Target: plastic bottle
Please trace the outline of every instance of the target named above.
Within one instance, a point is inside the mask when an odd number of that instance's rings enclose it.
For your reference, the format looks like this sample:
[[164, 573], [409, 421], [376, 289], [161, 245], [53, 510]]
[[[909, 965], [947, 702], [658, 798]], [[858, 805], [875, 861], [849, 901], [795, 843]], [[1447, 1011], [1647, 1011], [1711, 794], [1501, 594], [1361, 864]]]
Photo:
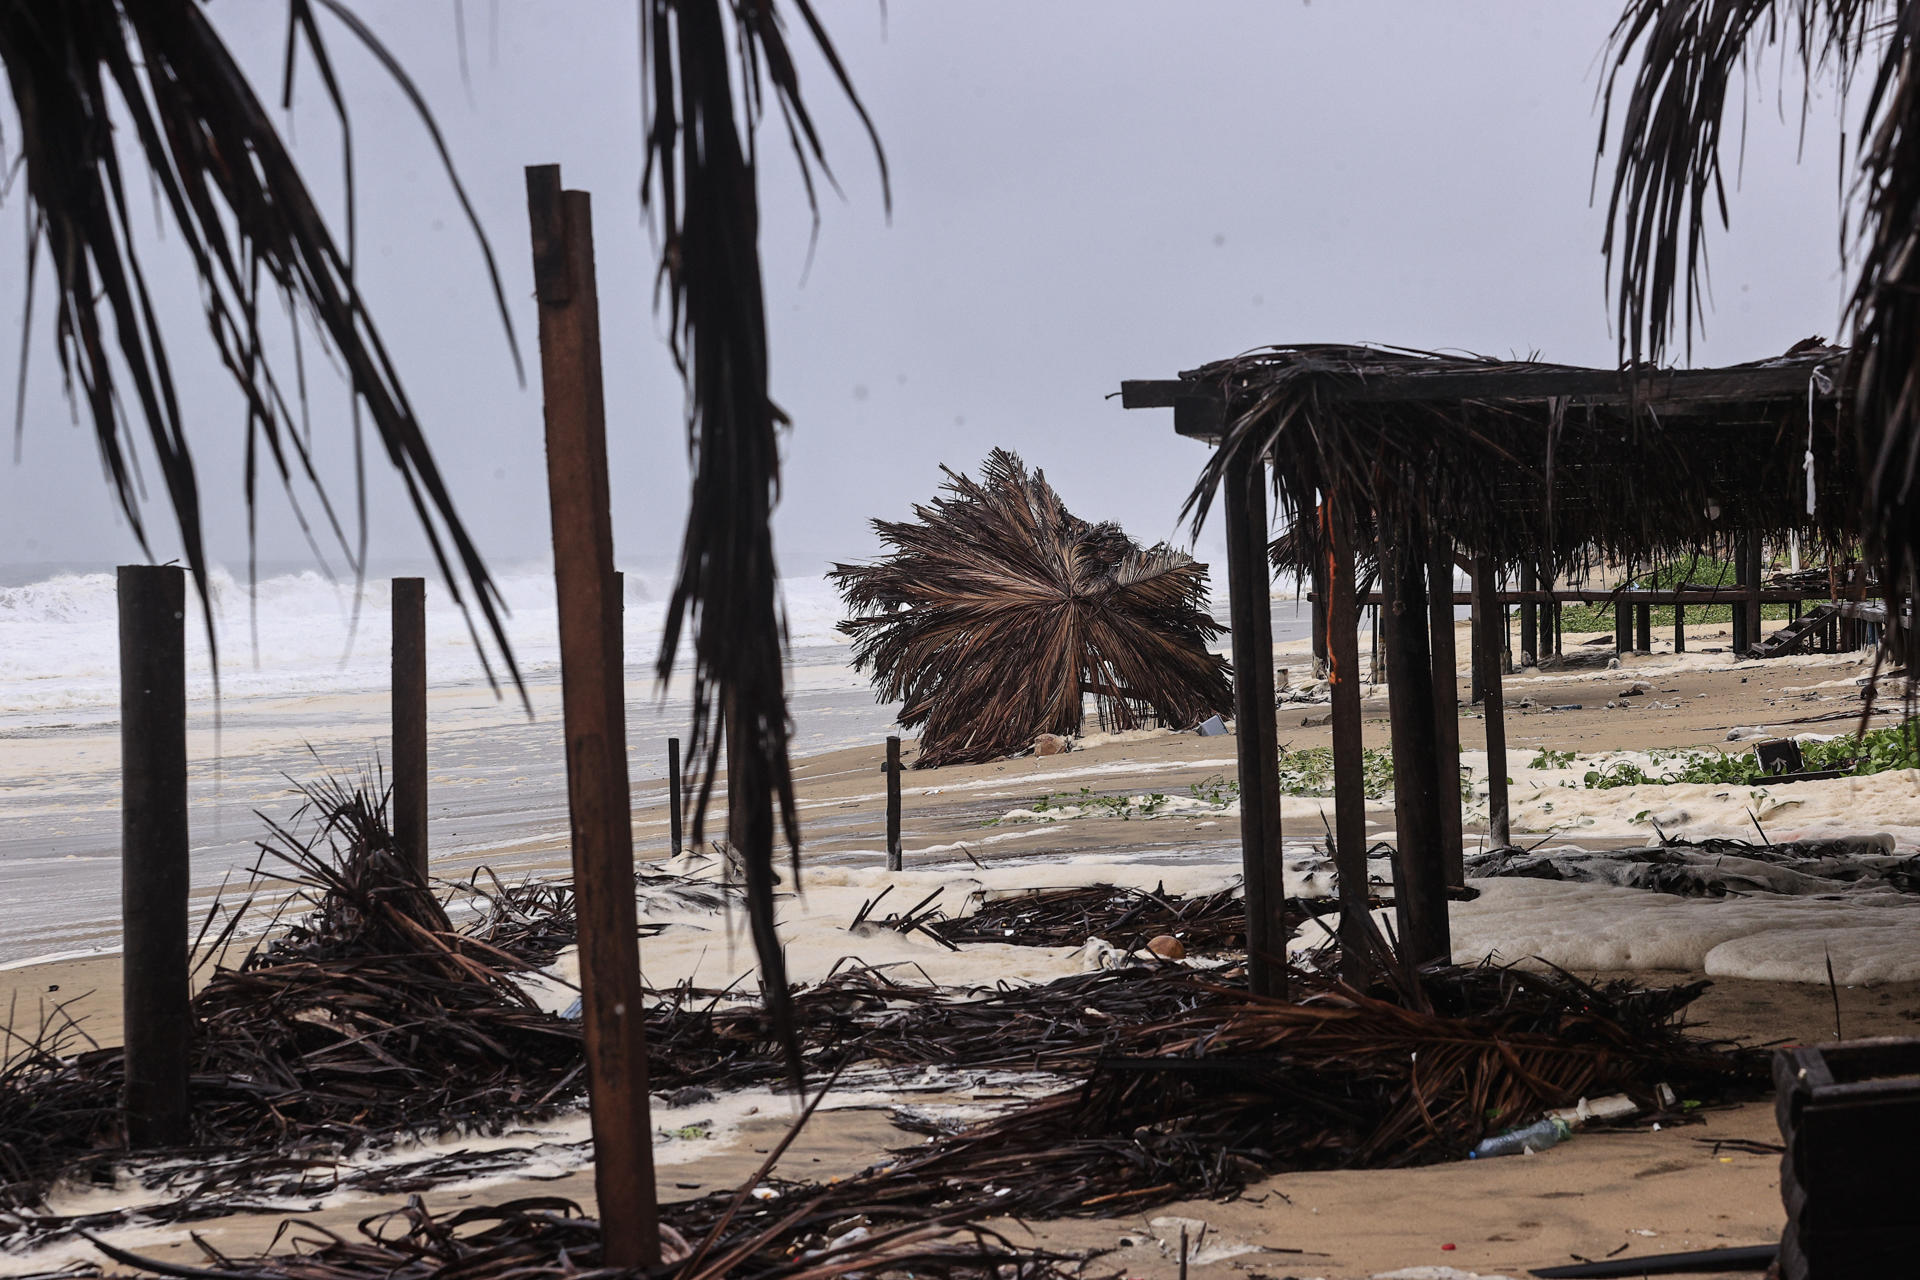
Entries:
[[1547, 1118], [1525, 1127], [1508, 1131], [1482, 1141], [1469, 1154], [1470, 1159], [1488, 1158], [1541, 1151], [1571, 1137], [1572, 1129], [1563, 1119]]

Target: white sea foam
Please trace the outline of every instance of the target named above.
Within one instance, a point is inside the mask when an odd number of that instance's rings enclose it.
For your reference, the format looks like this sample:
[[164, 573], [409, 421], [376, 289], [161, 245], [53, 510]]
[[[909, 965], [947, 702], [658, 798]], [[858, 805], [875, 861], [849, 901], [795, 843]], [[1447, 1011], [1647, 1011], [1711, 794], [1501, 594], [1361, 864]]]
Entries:
[[[359, 586], [311, 571], [261, 578], [250, 593], [246, 580], [222, 569], [214, 572], [210, 591], [224, 693], [238, 697], [379, 691], [387, 688], [390, 638], [389, 585], [383, 578]], [[115, 581], [112, 573], [74, 573], [0, 590], [0, 716], [15, 725], [64, 720], [112, 709], [118, 697], [118, 642]], [[531, 567], [506, 571], [498, 580], [516, 658], [530, 677], [557, 667], [557, 626], [551, 569]], [[429, 580], [427, 615], [428, 669], [434, 683], [464, 683], [484, 678], [466, 618], [443, 585]], [[819, 577], [795, 577], [782, 581], [792, 644], [797, 648], [845, 645], [835, 626], [842, 612], [832, 585]], [[649, 666], [657, 654], [671, 582], [664, 574], [629, 573], [626, 578], [626, 656], [631, 667]], [[190, 598], [186, 631], [190, 696], [206, 695], [213, 688], [207, 637], [197, 599]]]

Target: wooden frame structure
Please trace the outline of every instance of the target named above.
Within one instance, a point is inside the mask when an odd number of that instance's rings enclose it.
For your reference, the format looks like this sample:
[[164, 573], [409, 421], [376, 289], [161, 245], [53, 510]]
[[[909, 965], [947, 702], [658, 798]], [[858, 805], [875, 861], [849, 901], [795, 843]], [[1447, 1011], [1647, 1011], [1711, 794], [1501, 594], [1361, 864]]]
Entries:
[[[1485, 704], [1493, 841], [1508, 844], [1503, 691], [1504, 603], [1521, 603], [1523, 640], [1537, 654], [1567, 593], [1540, 589], [1544, 568], [1608, 560], [1639, 564], [1693, 548], [1736, 552], [1741, 571], [1742, 628], [1757, 641], [1760, 538], [1794, 531], [1810, 544], [1845, 545], [1857, 537], [1857, 471], [1837, 432], [1840, 367], [1847, 353], [1810, 340], [1780, 358], [1715, 370], [1602, 370], [1375, 347], [1289, 346], [1266, 348], [1165, 379], [1121, 383], [1124, 408], [1172, 408], [1178, 433], [1218, 446], [1188, 503], [1198, 524], [1218, 491], [1225, 503], [1238, 705], [1250, 962], [1255, 990], [1284, 990], [1283, 939], [1274, 936], [1281, 853], [1267, 594], [1246, 579], [1269, 559], [1268, 490], [1288, 529], [1271, 556], [1314, 582], [1315, 651], [1332, 683], [1336, 864], [1341, 874], [1342, 936], [1353, 943], [1367, 900], [1356, 631], [1358, 614], [1370, 599], [1380, 603], [1388, 667], [1396, 798], [1395, 901], [1401, 947], [1416, 964], [1450, 958], [1446, 891], [1463, 883], [1459, 803], [1459, 726], [1453, 645], [1454, 563], [1471, 564], [1475, 686]], [[1626, 645], [1650, 640], [1650, 605], [1670, 593], [1635, 592], [1622, 614]], [[1379, 595], [1356, 592], [1355, 557], [1369, 551], [1378, 569]], [[1356, 967], [1358, 946], [1342, 948]]]

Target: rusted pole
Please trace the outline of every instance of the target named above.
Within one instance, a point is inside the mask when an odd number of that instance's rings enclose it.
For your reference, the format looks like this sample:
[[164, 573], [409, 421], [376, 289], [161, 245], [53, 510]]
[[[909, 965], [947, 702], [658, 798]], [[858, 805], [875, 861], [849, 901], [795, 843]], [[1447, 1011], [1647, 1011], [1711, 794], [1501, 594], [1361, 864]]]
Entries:
[[683, 851], [683, 791], [680, 748], [680, 741], [676, 736], [668, 739], [669, 785], [669, 815], [671, 852], [674, 857], [679, 857]]
[[599, 1218], [602, 1225], [602, 1265], [619, 1269], [658, 1265], [659, 1247], [641, 981], [637, 948], [631, 813], [626, 750], [621, 602], [615, 587], [606, 454], [604, 399], [590, 201], [586, 192], [562, 191], [558, 165], [526, 169], [540, 348], [560, 640], [573, 867], [578, 908], [582, 1004]]
[[1268, 522], [1264, 463], [1241, 452], [1229, 461], [1223, 478], [1235, 695], [1236, 750], [1241, 793], [1241, 816], [1250, 990], [1259, 995], [1285, 995], [1287, 985], [1284, 952], [1287, 937], [1284, 926], [1277, 732], [1274, 698], [1270, 571], [1266, 555]]
[[[1486, 627], [1476, 660], [1485, 693], [1483, 704], [1489, 792], [1489, 845], [1497, 849], [1511, 845], [1509, 796], [1505, 737], [1503, 679], [1504, 655], [1500, 635]], [[1490, 617], [1499, 609], [1494, 603], [1498, 590], [1496, 567], [1491, 557], [1482, 556], [1475, 559], [1474, 590], [1484, 612]]]
[[901, 741], [898, 736], [889, 736], [886, 741], [886, 761], [885, 765], [887, 806], [886, 853], [888, 871], [900, 871], [903, 864], [901, 840], [901, 768], [900, 753]]
[[1440, 824], [1439, 835], [1447, 886], [1464, 887], [1464, 840], [1460, 790], [1460, 742], [1453, 581], [1454, 564], [1451, 538], [1437, 533], [1429, 543], [1427, 560], [1433, 710], [1436, 748], [1435, 765]]
[[1382, 616], [1393, 679], [1389, 683], [1397, 838], [1394, 853], [1396, 921], [1404, 954], [1416, 964], [1447, 959], [1450, 954], [1436, 763], [1437, 754], [1427, 616], [1426, 557], [1418, 533], [1397, 528], [1389, 542], [1383, 518]]
[[1370, 909], [1367, 864], [1361, 693], [1359, 681], [1358, 626], [1351, 519], [1341, 499], [1331, 497], [1322, 508], [1324, 545], [1326, 549], [1328, 593], [1326, 644], [1331, 701], [1331, 726], [1334, 773], [1334, 852], [1341, 909], [1340, 934], [1343, 978], [1364, 988], [1369, 979], [1367, 915]]
[[117, 569], [121, 691], [124, 1088], [123, 1105], [128, 1145], [133, 1148], [185, 1145], [191, 1138], [189, 1080], [192, 1028], [190, 1007], [187, 928], [189, 875], [184, 629], [185, 574], [179, 567], [132, 565]]
[[424, 578], [396, 578], [391, 581], [392, 627], [391, 651], [392, 797], [392, 824], [396, 847], [413, 865], [424, 884], [428, 874], [428, 830], [427, 701]]

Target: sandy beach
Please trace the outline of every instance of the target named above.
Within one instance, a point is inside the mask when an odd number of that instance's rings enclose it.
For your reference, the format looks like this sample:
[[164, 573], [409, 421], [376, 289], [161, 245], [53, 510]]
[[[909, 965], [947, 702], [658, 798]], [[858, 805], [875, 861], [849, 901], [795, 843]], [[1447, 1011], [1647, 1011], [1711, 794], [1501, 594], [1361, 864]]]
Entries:
[[[1233, 885], [1239, 872], [1237, 808], [1218, 786], [1235, 775], [1233, 739], [1159, 730], [1085, 737], [1067, 754], [909, 772], [904, 785], [905, 871], [884, 871], [883, 715], [856, 715], [846, 694], [858, 683], [820, 663], [801, 681], [795, 716], [803, 730], [838, 716], [867, 741], [807, 754], [796, 769], [804, 844], [802, 883], [781, 909], [792, 979], [817, 982], [848, 956], [951, 987], [1042, 981], [1085, 971], [1086, 949], [983, 944], [950, 951], [921, 936], [847, 926], [882, 891], [961, 915], [980, 894], [1094, 882], [1195, 893]], [[1422, 1265], [1500, 1276], [1571, 1258], [1772, 1241], [1782, 1222], [1775, 1157], [1747, 1144], [1778, 1141], [1770, 1106], [1756, 1103], [1700, 1113], [1698, 1123], [1660, 1132], [1598, 1133], [1532, 1158], [1420, 1168], [1274, 1175], [1231, 1202], [1181, 1202], [1134, 1219], [1004, 1225], [1018, 1237], [1063, 1248], [1112, 1250], [1103, 1261], [1129, 1275], [1175, 1275], [1180, 1220], [1210, 1243], [1192, 1262], [1223, 1274], [1364, 1277]], [[1857, 726], [1871, 660], [1858, 654], [1733, 662], [1710, 631], [1691, 636], [1694, 650], [1508, 677], [1509, 749], [1517, 842], [1602, 848], [1646, 844], [1656, 810], [1669, 836], [1751, 838], [1756, 819], [1773, 839], [1886, 831], [1903, 854], [1920, 847], [1920, 776], [1904, 772], [1753, 789], [1687, 785], [1585, 788], [1584, 770], [1658, 749], [1744, 749], [1728, 735], [1846, 733]], [[1481, 897], [1452, 906], [1456, 960], [1557, 964], [1577, 973], [1659, 983], [1709, 976], [1715, 985], [1692, 1011], [1703, 1033], [1754, 1044], [1833, 1039], [1836, 1015], [1823, 961], [1833, 961], [1845, 1036], [1909, 1033], [1920, 1008], [1920, 898], [1681, 898], [1610, 886], [1507, 879], [1477, 882]], [[459, 882], [484, 863], [506, 877], [563, 875], [567, 854], [553, 715], [513, 730], [485, 690], [441, 690], [435, 693], [435, 792], [488, 835], [450, 830], [435, 874]], [[1000, 1080], [890, 1081], [871, 1073], [844, 1082], [781, 1165], [792, 1177], [845, 1177], [916, 1141], [887, 1120], [898, 1103], [990, 1111], [1023, 1091]], [[794, 1113], [790, 1096], [755, 1090], [655, 1111], [662, 1196], [701, 1194], [745, 1178]], [[41, 780], [8, 815], [9, 840], [98, 838], [103, 814], [62, 813], [58, 789], [110, 771], [111, 731], [0, 739], [14, 776]], [[487, 1141], [526, 1149], [506, 1172], [435, 1186], [424, 1195], [436, 1209], [536, 1192], [593, 1201], [583, 1121], [577, 1117]], [[0, 972], [0, 997], [22, 1029], [57, 1001], [102, 1045], [119, 1037], [117, 957], [100, 953], [15, 963]], [[288, 760], [268, 749], [273, 724], [298, 723], [322, 756], [366, 750], [377, 705], [325, 735], [294, 700], [232, 714], [222, 727], [224, 764], [221, 804], [287, 805], [261, 778]], [[665, 926], [641, 945], [649, 984], [725, 987], [753, 969], [739, 920], [648, 904], [642, 915]], [[191, 1224], [191, 1232], [225, 1254], [265, 1248], [285, 1216], [340, 1230], [386, 1207], [381, 1198], [338, 1191]], [[654, 747], [676, 724], [660, 715], [634, 724], [635, 843], [644, 862], [666, 858], [667, 824]], [[1290, 885], [1314, 894], [1331, 800], [1293, 795], [1284, 807]], [[76, 920], [14, 924], [8, 945], [54, 951], [111, 945], [106, 897]], [[186, 1225], [114, 1227], [113, 1242], [164, 1260], [198, 1256]], [[1295, 751], [1328, 745], [1323, 706], [1298, 702], [1281, 707], [1282, 742]], [[0, 1271], [34, 1273], [93, 1256], [75, 1239], [0, 1260]], [[92, 1212], [138, 1192], [96, 1187], [59, 1192], [54, 1212]], [[1462, 711], [1463, 763], [1485, 781], [1477, 712]], [[1365, 701], [1367, 746], [1387, 746], [1383, 686]], [[1296, 685], [1311, 674], [1303, 641], [1275, 648]], [[1369, 806], [1370, 839], [1393, 839], [1391, 797]], [[1484, 803], [1467, 802], [1469, 851], [1483, 839]]]

